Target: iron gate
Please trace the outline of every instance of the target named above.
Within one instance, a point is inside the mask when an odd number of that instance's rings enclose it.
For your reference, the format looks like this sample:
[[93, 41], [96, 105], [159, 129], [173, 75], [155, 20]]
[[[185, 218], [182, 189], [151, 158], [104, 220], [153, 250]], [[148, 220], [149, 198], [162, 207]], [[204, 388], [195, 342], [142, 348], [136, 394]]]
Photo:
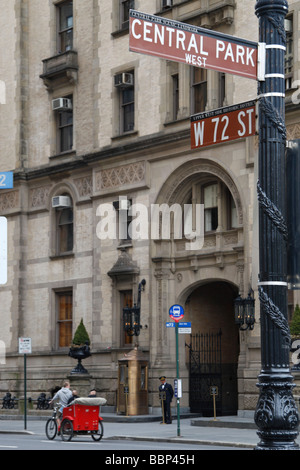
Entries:
[[200, 413], [208, 417], [213, 416], [213, 398], [211, 394], [211, 387], [214, 386], [218, 387], [218, 394], [216, 397], [216, 411], [219, 416], [222, 411], [222, 372], [221, 349], [221, 337], [222, 333], [220, 329], [217, 333], [212, 333], [191, 335], [190, 340], [190, 344], [185, 344], [189, 349], [189, 404], [191, 412], [196, 413]]

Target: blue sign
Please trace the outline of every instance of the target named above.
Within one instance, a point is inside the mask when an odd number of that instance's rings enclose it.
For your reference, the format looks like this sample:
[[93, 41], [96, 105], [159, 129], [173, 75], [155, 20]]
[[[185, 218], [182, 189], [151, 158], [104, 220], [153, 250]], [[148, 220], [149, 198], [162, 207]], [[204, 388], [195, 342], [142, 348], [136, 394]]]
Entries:
[[176, 321], [177, 321], [181, 320], [184, 316], [184, 310], [182, 306], [180, 305], [175, 304], [169, 309], [169, 313], [170, 317]]
[[13, 188], [13, 172], [0, 172], [0, 189], [9, 189]]
[[[178, 322], [179, 329], [180, 328], [191, 328], [191, 322]], [[166, 322], [166, 327], [175, 327], [175, 322]]]

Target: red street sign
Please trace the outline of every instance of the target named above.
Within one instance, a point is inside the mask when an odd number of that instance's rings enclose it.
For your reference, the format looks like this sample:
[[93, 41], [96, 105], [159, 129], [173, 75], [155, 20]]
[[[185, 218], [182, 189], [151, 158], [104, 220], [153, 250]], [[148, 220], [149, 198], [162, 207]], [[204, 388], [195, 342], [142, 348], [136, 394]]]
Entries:
[[207, 112], [201, 113], [191, 116], [191, 148], [193, 149], [200, 148], [215, 144], [222, 143], [241, 138], [248, 137], [256, 134], [256, 101], [251, 101], [242, 103]]
[[135, 10], [130, 10], [130, 26], [129, 49], [134, 52], [152, 55], [169, 60], [180, 62], [194, 66], [208, 69], [212, 69], [220, 72], [229, 73], [257, 80], [258, 47], [258, 43], [238, 38], [228, 35], [169, 19], [139, 12]]

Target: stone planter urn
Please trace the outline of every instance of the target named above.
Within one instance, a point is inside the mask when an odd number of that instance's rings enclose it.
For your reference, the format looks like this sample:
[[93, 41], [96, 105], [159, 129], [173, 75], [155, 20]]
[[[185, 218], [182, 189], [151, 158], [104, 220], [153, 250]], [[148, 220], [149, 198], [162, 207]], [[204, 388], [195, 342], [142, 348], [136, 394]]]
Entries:
[[68, 355], [78, 361], [76, 366], [72, 369], [71, 374], [87, 374], [88, 372], [82, 364], [81, 361], [91, 356], [90, 348], [89, 346], [89, 342], [87, 341], [84, 345], [80, 346], [71, 346], [69, 350], [69, 354]]

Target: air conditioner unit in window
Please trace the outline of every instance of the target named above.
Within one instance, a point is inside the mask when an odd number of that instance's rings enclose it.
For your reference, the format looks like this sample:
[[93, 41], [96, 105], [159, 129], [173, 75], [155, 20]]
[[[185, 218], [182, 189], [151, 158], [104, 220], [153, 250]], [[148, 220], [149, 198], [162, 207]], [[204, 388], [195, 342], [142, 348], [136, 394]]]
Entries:
[[56, 196], [52, 198], [52, 208], [66, 208], [71, 207], [71, 200], [69, 196]]
[[68, 98], [64, 98], [60, 97], [62, 98], [57, 98], [52, 100], [52, 110], [55, 111], [65, 111], [72, 110], [72, 101]]
[[119, 87], [124, 88], [133, 86], [134, 82], [134, 78], [132, 73], [119, 73], [121, 74], [116, 74], [114, 77], [114, 83], [115, 87]]
[[164, 8], [168, 8], [172, 6], [173, 4], [173, 0], [162, 0], [162, 7]]

